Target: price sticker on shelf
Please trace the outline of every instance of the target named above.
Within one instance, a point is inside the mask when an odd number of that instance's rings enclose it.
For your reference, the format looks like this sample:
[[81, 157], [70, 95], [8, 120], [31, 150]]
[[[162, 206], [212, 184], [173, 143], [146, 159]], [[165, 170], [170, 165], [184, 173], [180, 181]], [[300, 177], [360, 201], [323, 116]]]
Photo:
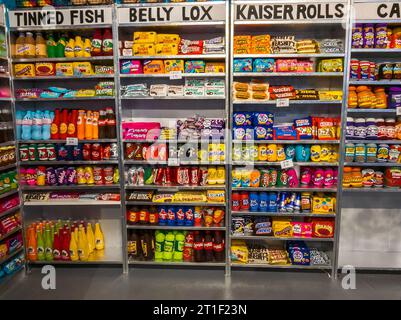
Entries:
[[280, 98], [282, 99], [277, 99], [276, 102], [276, 106], [279, 107], [289, 107], [289, 99], [287, 98]]
[[168, 74], [170, 75], [170, 80], [178, 80], [182, 79], [182, 72], [180, 71], [172, 71]]
[[168, 161], [168, 166], [180, 166], [180, 160], [177, 158], [169, 158]]
[[282, 169], [286, 169], [293, 168], [294, 166], [293, 160], [291, 159], [287, 159], [289, 160], [285, 160], [280, 162], [281, 168]]
[[66, 145], [69, 146], [77, 146], [78, 144], [78, 138], [68, 137], [66, 139]]
[[401, 116], [401, 107], [397, 107], [396, 110], [396, 114], [397, 116]]

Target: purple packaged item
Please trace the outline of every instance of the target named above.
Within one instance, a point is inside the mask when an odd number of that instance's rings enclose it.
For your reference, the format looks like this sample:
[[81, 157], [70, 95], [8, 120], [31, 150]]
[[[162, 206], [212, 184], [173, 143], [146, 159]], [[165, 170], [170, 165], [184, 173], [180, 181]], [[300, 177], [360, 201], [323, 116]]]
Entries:
[[401, 107], [401, 87], [391, 87], [389, 91], [388, 100], [389, 98], [389, 108], [394, 109], [398, 108], [396, 107]]
[[352, 30], [352, 48], [362, 48], [363, 42], [363, 25], [361, 24], [355, 24], [355, 25]]
[[82, 154], [83, 145], [84, 144], [80, 143], [76, 146], [74, 146], [73, 151], [73, 160], [75, 161], [79, 160], [83, 160], [83, 152]]
[[60, 168], [56, 168], [55, 173], [56, 171], [57, 183], [57, 184], [61, 186], [62, 185], [67, 185], [67, 170], [65, 168], [61, 167]]
[[70, 185], [76, 185], [77, 183], [77, 172], [75, 168], [74, 167], [71, 167], [67, 168], [67, 174], [66, 172], [67, 179], [67, 183]]
[[41, 94], [43, 91], [43, 89], [34, 88], [32, 89], [16, 89], [15, 91], [15, 95], [16, 99], [34, 99], [39, 98]]
[[54, 169], [55, 168], [49, 167], [46, 170], [46, 185], [53, 186], [57, 185], [57, 180], [56, 173]]
[[65, 145], [63, 144], [58, 144], [56, 145], [57, 155], [57, 160], [59, 161], [63, 161], [67, 160], [68, 156], [68, 151]]
[[375, 46], [375, 32], [374, 25], [372, 24], [365, 24], [363, 28], [363, 48], [374, 48]]
[[387, 47], [387, 40], [388, 42], [387, 35], [387, 24], [383, 23], [379, 24], [377, 24], [375, 28], [375, 47], [378, 48], [382, 48], [382, 49]]

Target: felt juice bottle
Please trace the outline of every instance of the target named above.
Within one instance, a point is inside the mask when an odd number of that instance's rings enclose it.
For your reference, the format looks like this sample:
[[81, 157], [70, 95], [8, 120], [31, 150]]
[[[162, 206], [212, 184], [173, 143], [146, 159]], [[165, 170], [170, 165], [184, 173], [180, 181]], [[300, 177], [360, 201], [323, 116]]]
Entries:
[[56, 56], [56, 43], [54, 39], [54, 36], [51, 32], [48, 36], [46, 44], [47, 48], [47, 57], [51, 58], [55, 58]]
[[60, 110], [56, 108], [53, 120], [51, 126], [51, 138], [52, 140], [59, 139], [59, 135], [60, 117]]
[[61, 260], [61, 246], [59, 233], [55, 233], [54, 235], [53, 244], [53, 258], [56, 262], [57, 261]]
[[37, 110], [37, 111], [33, 113], [32, 124], [32, 131], [31, 129], [32, 135], [32, 139], [35, 140], [41, 140], [42, 138], [42, 133], [43, 117], [43, 113], [41, 110]]
[[161, 231], [157, 230], [155, 233], [155, 261], [162, 261], [163, 259], [164, 246], [165, 238], [165, 234]]
[[95, 111], [93, 112], [92, 123], [92, 138], [95, 139], [99, 139], [99, 129], [98, 125], [99, 117], [99, 112]]
[[62, 231], [61, 251], [61, 259], [66, 261], [70, 261], [71, 260], [70, 251], [69, 245], [70, 245], [71, 238], [71, 234], [69, 228], [63, 228]]
[[89, 248], [87, 239], [86, 235], [85, 230], [81, 224], [78, 229], [78, 255], [80, 260], [83, 261], [87, 261], [89, 257]]
[[69, 115], [67, 131], [67, 136], [70, 137], [76, 137], [77, 135], [77, 127], [78, 111], [76, 110], [72, 110]]
[[25, 48], [25, 33], [21, 32], [20, 32], [18, 37], [16, 41], [15, 50], [15, 56], [18, 58], [23, 58], [25, 54], [26, 49]]
[[113, 55], [113, 42], [111, 29], [106, 29], [104, 32], [102, 42], [102, 54], [106, 56], [110, 56]]
[[172, 232], [168, 232], [165, 237], [164, 247], [163, 260], [166, 261], [172, 261], [173, 257], [174, 247], [175, 238], [175, 234]]
[[89, 109], [86, 113], [85, 133], [85, 139], [90, 140], [94, 139], [93, 138], [93, 112], [90, 110]]
[[63, 140], [67, 138], [68, 119], [68, 111], [67, 109], [63, 109], [61, 115], [59, 130], [59, 139], [63, 139]]
[[78, 110], [77, 127], [77, 136], [79, 140], [81, 140], [85, 139], [85, 130], [86, 118], [86, 114], [85, 110]]
[[67, 42], [66, 37], [67, 36], [63, 34], [59, 39], [57, 42], [55, 50], [56, 57], [61, 58], [63, 58], [65, 54], [65, 49]]
[[84, 55], [84, 45], [81, 37], [80, 36], [76, 36], [75, 39], [74, 56], [77, 57], [83, 57]]
[[21, 129], [21, 136], [22, 140], [31, 140], [32, 136], [32, 117], [33, 119], [32, 113], [31, 111], [27, 111], [22, 120]]
[[71, 236], [69, 247], [69, 253], [71, 261], [77, 261], [79, 260], [78, 251], [78, 247], [77, 245], [75, 232], [75, 230]]
[[37, 32], [36, 34], [35, 45], [35, 56], [38, 58], [43, 58], [47, 57], [47, 50], [46, 41], [43, 36], [41, 32]]
[[99, 223], [96, 223], [95, 226], [95, 235], [94, 233], [95, 239], [95, 246], [96, 250], [104, 250], [105, 246], [104, 241], [104, 236]]
[[42, 125], [42, 139], [45, 140], [49, 140], [51, 137], [51, 124], [52, 122], [50, 112], [49, 110], [45, 110], [43, 114]]
[[41, 227], [38, 227], [36, 231], [37, 245], [37, 260], [40, 261], [44, 261], [45, 259], [45, 253], [44, 244]]
[[95, 32], [91, 42], [91, 55], [94, 56], [100, 56], [102, 53], [102, 45], [103, 41], [101, 31], [100, 29], [97, 29]]
[[83, 56], [86, 57], [91, 57], [91, 40], [89, 38], [85, 38], [84, 43], [84, 49]]
[[64, 49], [64, 56], [68, 58], [72, 58], [76, 55], [74, 53], [75, 45], [75, 40], [72, 38], [70, 38], [66, 44], [65, 48]]
[[29, 261], [36, 261], [38, 257], [37, 256], [37, 239], [35, 234], [35, 230], [34, 226], [30, 226], [27, 231], [27, 257]]
[[86, 232], [88, 244], [89, 254], [93, 253], [95, 249], [95, 238], [92, 227], [91, 223], [88, 223], [86, 228]]
[[36, 54], [36, 46], [34, 37], [32, 32], [27, 32], [26, 35], [25, 40], [25, 44], [26, 50], [24, 56], [24, 57], [29, 58], [35, 58]]
[[51, 236], [51, 232], [50, 225], [48, 224], [46, 224], [44, 236], [45, 255], [45, 259], [48, 261], [52, 261], [53, 259], [53, 246]]

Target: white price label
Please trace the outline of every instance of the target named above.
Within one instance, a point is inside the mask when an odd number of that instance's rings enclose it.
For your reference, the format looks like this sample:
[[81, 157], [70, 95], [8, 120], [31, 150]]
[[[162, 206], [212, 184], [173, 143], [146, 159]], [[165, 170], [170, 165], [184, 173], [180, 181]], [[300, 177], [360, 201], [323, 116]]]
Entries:
[[282, 169], [286, 169], [294, 167], [294, 164], [292, 159], [287, 159], [289, 160], [285, 160], [280, 162], [281, 168]]
[[397, 107], [396, 110], [396, 114], [397, 116], [401, 116], [401, 107]]
[[276, 106], [279, 107], [289, 107], [289, 99], [287, 98], [283, 98], [281, 99], [277, 99], [276, 102]]
[[77, 146], [78, 144], [78, 138], [68, 137], [66, 139], [66, 145], [69, 146]]
[[182, 79], [182, 72], [180, 71], [173, 71], [169, 73], [170, 77], [170, 80], [178, 80]]
[[168, 161], [168, 166], [179, 166], [180, 164], [180, 162], [178, 158], [169, 158]]

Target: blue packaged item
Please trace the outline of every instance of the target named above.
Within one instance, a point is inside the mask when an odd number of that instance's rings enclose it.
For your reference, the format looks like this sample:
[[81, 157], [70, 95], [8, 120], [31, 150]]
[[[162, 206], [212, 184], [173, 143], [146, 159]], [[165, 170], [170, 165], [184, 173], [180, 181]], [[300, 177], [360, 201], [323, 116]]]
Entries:
[[311, 152], [310, 150], [310, 146], [308, 145], [297, 145], [295, 148], [295, 158], [297, 162], [308, 162], [310, 159]]
[[285, 155], [287, 160], [294, 160], [295, 156], [295, 147], [292, 145], [286, 145], [285, 148]]
[[61, 95], [61, 93], [57, 92], [48, 91], [44, 91], [40, 93], [39, 97], [41, 98], [52, 99], [59, 98]]
[[236, 140], [253, 140], [254, 132], [254, 131], [253, 127], [234, 127], [233, 130], [233, 139]]
[[178, 207], [175, 214], [176, 218], [175, 221], [177, 226], [184, 226], [185, 222], [185, 207]]
[[74, 146], [71, 145], [65, 146], [67, 153], [66, 158], [65, 160], [69, 161], [73, 161], [74, 159]]
[[286, 206], [288, 197], [288, 193], [286, 192], [280, 192], [279, 195], [278, 207], [277, 207], [279, 212], [286, 212]]
[[274, 123], [274, 115], [271, 113], [266, 113], [254, 112], [252, 118], [252, 124], [255, 126], [263, 126], [272, 127]]
[[191, 206], [192, 207], [185, 207], [185, 225], [188, 226], [194, 226], [194, 216], [195, 208]]
[[[23, 267], [25, 259], [24, 258], [23, 254], [20, 254], [19, 256], [13, 259], [4, 265], [3, 269], [2, 269], [5, 274], [10, 275], [21, 269]], [[1, 274], [0, 276], [1, 278]]]
[[294, 207], [294, 212], [299, 213], [301, 210], [301, 194], [299, 193], [297, 193], [295, 202]]
[[274, 134], [275, 140], [297, 140], [297, 131], [294, 129], [288, 126], [284, 127], [278, 127], [274, 128]]
[[289, 250], [288, 251], [290, 260], [293, 265], [310, 265], [310, 252], [308, 248], [294, 248]]
[[255, 126], [254, 129], [254, 139], [257, 140], [272, 140], [273, 138], [273, 129], [272, 127], [260, 126]]
[[76, 97], [77, 93], [77, 92], [78, 91], [72, 90], [68, 92], [63, 95], [63, 98], [72, 98]]
[[53, 92], [60, 93], [64, 94], [65, 93], [69, 92], [70, 90], [65, 88], [55, 87], [49, 87], [48, 89]]
[[68, 152], [66, 146], [63, 144], [58, 143], [57, 145], [56, 143], [57, 160], [60, 161], [66, 161], [68, 157]]
[[313, 130], [311, 117], [307, 117], [305, 118], [299, 119], [295, 119], [294, 122], [295, 130], [297, 131], [298, 135], [298, 139], [313, 139]]
[[259, 209], [259, 202], [260, 204], [259, 196], [258, 192], [250, 192], [249, 196], [250, 206], [250, 211], [253, 212], [257, 212]]
[[268, 204], [270, 200], [269, 195], [267, 192], [260, 192], [259, 195], [259, 211], [262, 212], [268, 212]]
[[160, 208], [159, 206], [158, 217], [158, 222], [160, 226], [165, 226], [167, 223], [168, 207], [162, 206]]
[[234, 63], [233, 67], [234, 71], [232, 72], [252, 72], [253, 70], [253, 66], [252, 59], [234, 59]]
[[170, 226], [175, 226], [176, 224], [176, 207], [170, 206], [169, 206], [167, 210], [167, 225]]
[[269, 192], [268, 199], [269, 199], [268, 206], [266, 211], [269, 212], [277, 212], [277, 197], [278, 199], [277, 193], [273, 192], [271, 192], [270, 194]]
[[274, 59], [265, 59], [257, 58], [259, 59], [255, 59], [253, 63], [253, 72], [274, 72], [274, 67], [275, 63]]
[[252, 122], [253, 117], [253, 113], [249, 112], [237, 112], [233, 114], [233, 125], [234, 127], [247, 126], [251, 126], [253, 121]]
[[76, 146], [74, 146], [73, 151], [73, 160], [75, 161], [79, 161], [83, 160], [83, 151], [82, 153], [83, 148], [83, 144], [81, 143], [80, 143]]

